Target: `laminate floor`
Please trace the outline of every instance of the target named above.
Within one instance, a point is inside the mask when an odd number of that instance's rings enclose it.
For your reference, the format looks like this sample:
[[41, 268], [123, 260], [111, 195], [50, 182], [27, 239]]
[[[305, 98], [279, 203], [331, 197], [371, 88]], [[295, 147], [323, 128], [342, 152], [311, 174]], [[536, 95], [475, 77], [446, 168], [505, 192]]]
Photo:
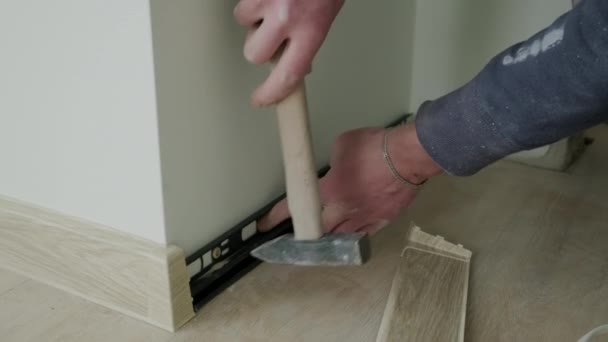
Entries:
[[426, 186], [416, 201], [400, 220], [373, 237], [374, 255], [371, 262], [360, 268], [303, 268], [269, 265], [260, 266], [207, 305], [192, 321], [176, 334], [171, 334], [33, 281], [0, 270], [0, 340], [4, 342], [46, 341], [149, 341], [154, 342], [221, 341], [375, 341], [408, 223], [413, 220], [428, 233], [443, 236], [450, 241], [462, 244], [472, 251], [465, 341], [574, 341], [596, 326], [608, 323], [608, 126], [603, 126], [589, 132], [596, 140], [579, 162], [566, 173], [557, 173], [503, 161], [470, 178], [439, 177]]

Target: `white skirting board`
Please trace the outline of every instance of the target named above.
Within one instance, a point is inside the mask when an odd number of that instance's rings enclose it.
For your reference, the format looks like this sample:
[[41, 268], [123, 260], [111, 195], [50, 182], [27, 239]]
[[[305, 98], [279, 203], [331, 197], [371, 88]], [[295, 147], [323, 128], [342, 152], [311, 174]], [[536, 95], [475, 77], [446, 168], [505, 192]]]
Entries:
[[72, 293], [91, 301], [170, 331], [174, 331], [194, 316], [185, 259], [182, 250], [173, 246], [165, 246], [98, 225], [11, 199], [0, 197], [0, 268], [5, 268]]
[[507, 157], [506, 159], [528, 165], [551, 170], [559, 171], [563, 171], [574, 162], [583, 151], [585, 146], [583, 134], [579, 134], [563, 139], [550, 145], [545, 146], [532, 150], [519, 152]]

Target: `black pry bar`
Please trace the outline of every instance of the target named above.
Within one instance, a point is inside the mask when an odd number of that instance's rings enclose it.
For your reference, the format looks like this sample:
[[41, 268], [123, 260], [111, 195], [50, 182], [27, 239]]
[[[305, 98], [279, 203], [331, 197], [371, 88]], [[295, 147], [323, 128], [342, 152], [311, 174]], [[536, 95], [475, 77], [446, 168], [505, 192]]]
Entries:
[[[250, 237], [243, 239], [243, 230], [267, 214], [277, 203], [285, 198], [287, 194], [283, 194], [244, 219], [235, 226], [185, 259], [188, 266], [200, 260], [201, 270], [190, 278], [190, 286], [195, 310], [198, 310], [216, 296], [262, 262], [251, 256], [250, 252], [259, 246], [283, 234], [293, 232], [293, 227], [290, 218], [284, 221], [268, 232], [256, 232]], [[387, 126], [391, 128], [407, 121], [411, 114], [405, 114]], [[325, 166], [318, 173], [319, 177], [323, 177], [329, 170], [329, 166]], [[204, 255], [209, 255], [208, 260], [210, 264], [205, 264]]]

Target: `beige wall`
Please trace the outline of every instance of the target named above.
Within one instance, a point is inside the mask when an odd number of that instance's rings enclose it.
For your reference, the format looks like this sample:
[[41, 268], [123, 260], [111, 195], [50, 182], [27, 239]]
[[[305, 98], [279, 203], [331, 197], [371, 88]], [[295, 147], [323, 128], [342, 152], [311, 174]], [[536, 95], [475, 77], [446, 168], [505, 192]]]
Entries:
[[[245, 31], [235, 23], [231, 12], [237, 0], [176, 0], [90, 1], [58, 0], [51, 3], [6, 0], [0, 13], [0, 41], [2, 45], [0, 89], [0, 195], [9, 196], [103, 224], [159, 242], [170, 241], [192, 252], [283, 191], [283, 175], [273, 110], [254, 110], [248, 105], [249, 94], [268, 70], [246, 64], [241, 53]], [[326, 163], [332, 141], [339, 132], [361, 126], [382, 125], [407, 110], [414, 111], [422, 100], [439, 96], [468, 80], [493, 55], [508, 44], [529, 36], [569, 8], [569, 0], [500, 1], [496, 0], [420, 0], [389, 0], [378, 2], [348, 0], [317, 60], [308, 84], [318, 166]]]
[[[190, 252], [210, 241], [283, 191], [283, 178], [275, 119], [272, 110], [253, 110], [248, 103], [250, 93], [267, 72], [266, 68], [249, 66], [242, 57], [242, 46], [245, 30], [235, 24], [232, 13], [236, 0], [210, 1], [186, 0], [174, 1], [152, 0], [152, 17], [158, 98], [164, 194], [168, 239]], [[348, 1], [318, 58], [309, 81], [309, 94], [316, 153], [319, 166], [326, 163], [332, 141], [338, 132], [361, 126], [384, 124], [406, 110], [408, 106], [413, 5], [410, 0], [392, 0], [379, 3], [368, 1]]]
[[161, 243], [165, 242], [154, 83], [149, 6], [147, 0], [89, 0], [85, 1], [67, 0], [42, 1], [22, 0], [2, 0], [0, 13], [0, 194], [83, 218]]
[[[413, 53], [412, 84], [410, 96], [410, 111], [415, 112], [423, 101], [439, 97], [459, 87], [475, 76], [491, 58], [509, 46], [529, 37], [552, 22], [559, 16], [571, 8], [570, 0], [456, 0], [452, 1], [438, 0], [418, 0], [416, 6], [416, 18], [415, 39]], [[529, 151], [525, 151], [515, 154], [513, 158], [526, 160], [543, 157], [549, 150], [549, 145]]]
[[527, 38], [553, 21], [561, 14], [570, 9], [570, 0], [458, 0], [418, 0], [416, 7], [416, 29], [413, 53], [414, 57], [412, 87], [410, 102], [410, 108], [413, 112], [424, 100], [438, 97], [460, 86], [472, 78], [495, 55], [510, 45]]

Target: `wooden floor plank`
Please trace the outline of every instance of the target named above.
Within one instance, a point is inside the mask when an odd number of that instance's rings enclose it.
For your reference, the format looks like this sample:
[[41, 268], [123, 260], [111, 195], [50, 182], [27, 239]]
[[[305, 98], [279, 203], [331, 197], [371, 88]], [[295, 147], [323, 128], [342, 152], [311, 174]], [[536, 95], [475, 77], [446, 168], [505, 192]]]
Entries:
[[376, 342], [427, 341], [446, 341], [461, 342], [464, 338], [466, 308], [470, 262], [472, 253], [461, 245], [446, 241], [443, 237], [430, 235], [413, 224], [409, 230], [404, 250], [401, 255], [397, 271], [394, 277]]
[[463, 332], [461, 326], [464, 301], [468, 275], [468, 262], [420, 250], [408, 248], [404, 253], [403, 257], [391, 290], [395, 294], [394, 303], [390, 303], [392, 310], [387, 310], [387, 322], [385, 332], [382, 328], [378, 342], [425, 341], [462, 341]]

